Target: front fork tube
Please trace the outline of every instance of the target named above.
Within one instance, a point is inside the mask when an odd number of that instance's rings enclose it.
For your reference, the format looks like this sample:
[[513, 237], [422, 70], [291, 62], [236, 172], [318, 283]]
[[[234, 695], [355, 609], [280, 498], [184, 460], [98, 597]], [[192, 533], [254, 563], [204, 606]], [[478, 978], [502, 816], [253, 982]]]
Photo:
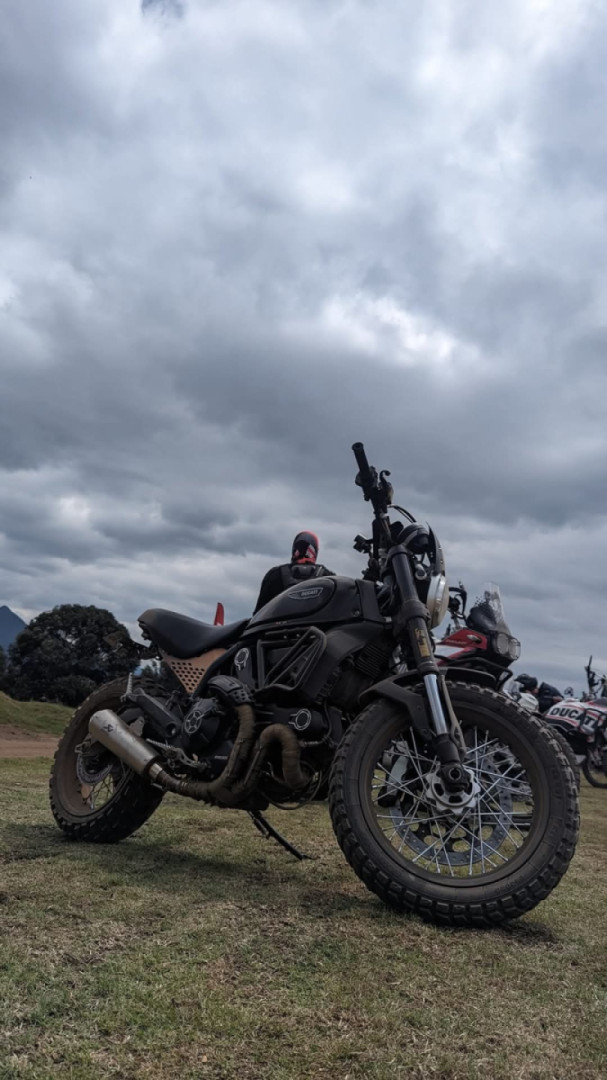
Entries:
[[[440, 762], [439, 772], [447, 790], [455, 792], [466, 789], [470, 780], [463, 764], [464, 742], [460, 726], [451, 707], [446, 686], [441, 678], [441, 687], [448, 707], [444, 710], [439, 687], [439, 676], [431, 673], [424, 676], [423, 680], [426, 690], [434, 727], [436, 734], [431, 742]], [[445, 720], [445, 711], [450, 716], [450, 726]]]
[[444, 714], [440, 694], [437, 675], [432, 673], [424, 676], [423, 680], [426, 690], [433, 721], [434, 729], [437, 735], [441, 735], [448, 734], [449, 729]]
[[433, 738], [432, 743], [440, 762], [440, 775], [449, 791], [461, 791], [468, 785], [468, 776], [462, 763], [465, 750], [462, 732], [449, 700], [447, 688], [435, 660], [427, 620], [427, 609], [417, 596], [417, 591], [406, 551], [400, 545], [388, 553], [401, 598], [401, 607], [399, 619], [405, 629], [412, 649], [415, 665], [423, 680], [432, 721]]

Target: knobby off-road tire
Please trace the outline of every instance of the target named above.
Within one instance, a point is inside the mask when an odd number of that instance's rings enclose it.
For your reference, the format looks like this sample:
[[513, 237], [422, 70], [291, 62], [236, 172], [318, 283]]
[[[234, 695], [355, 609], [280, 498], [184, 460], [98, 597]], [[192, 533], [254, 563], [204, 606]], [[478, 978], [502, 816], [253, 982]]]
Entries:
[[[574, 853], [579, 830], [579, 808], [574, 775], [557, 741], [544, 724], [494, 691], [464, 683], [450, 683], [449, 693], [470, 750], [467, 760], [482, 790], [479, 806], [487, 805], [487, 817], [479, 813], [478, 840], [473, 835], [476, 825], [472, 817], [463, 828], [450, 825], [458, 816], [442, 815], [442, 822], [425, 816], [433, 811], [414, 801], [423, 787], [422, 773], [432, 771], [433, 761], [423, 749], [413, 770], [414, 754], [407, 748], [420, 742], [409, 726], [405, 712], [394, 703], [379, 698], [365, 708], [342, 741], [333, 765], [329, 802], [334, 831], [346, 858], [365, 885], [396, 911], [413, 913], [440, 925], [485, 927], [498, 925], [531, 910], [553, 890], [565, 872]], [[397, 849], [406, 845], [425, 852], [425, 864], [418, 856], [406, 858]], [[507, 855], [502, 864], [492, 852], [499, 842]], [[414, 806], [407, 825], [406, 804]], [[386, 830], [395, 827], [396, 845]], [[508, 804], [519, 816], [508, 818]]]
[[120, 700], [126, 691], [127, 679], [119, 679], [100, 687], [80, 705], [66, 729], [55, 754], [50, 780], [50, 800], [52, 812], [59, 826], [70, 839], [96, 843], [115, 843], [131, 835], [146, 822], [162, 800], [163, 792], [152, 786], [98, 744], [92, 744], [92, 758], [89, 750], [89, 767], [95, 767], [95, 748], [99, 749], [98, 765], [100, 776], [109, 767], [103, 794], [108, 796], [101, 806], [91, 806], [91, 796], [95, 785], [82, 783], [77, 771], [77, 748], [88, 738], [88, 721], [93, 713], [104, 708], [120, 711]]
[[[590, 785], [597, 788], [607, 789], [607, 775], [599, 770], [595, 770], [591, 765], [588, 754], [587, 754], [582, 766], [584, 775]], [[603, 779], [597, 779], [600, 775]]]
[[557, 728], [546, 724], [552, 736], [557, 740], [562, 751], [566, 757], [574, 775], [577, 791], [579, 792], [581, 785], [581, 770], [573, 750], [565, 735]]

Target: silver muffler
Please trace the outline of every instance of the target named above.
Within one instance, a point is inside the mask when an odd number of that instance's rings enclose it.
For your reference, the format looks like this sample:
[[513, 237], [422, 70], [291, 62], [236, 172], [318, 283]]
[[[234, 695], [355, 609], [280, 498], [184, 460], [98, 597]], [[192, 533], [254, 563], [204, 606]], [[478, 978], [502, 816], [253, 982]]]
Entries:
[[89, 721], [89, 731], [92, 738], [101, 743], [134, 771], [141, 775], [147, 774], [160, 756], [144, 739], [134, 733], [130, 729], [112, 709], [102, 709], [92, 715]]

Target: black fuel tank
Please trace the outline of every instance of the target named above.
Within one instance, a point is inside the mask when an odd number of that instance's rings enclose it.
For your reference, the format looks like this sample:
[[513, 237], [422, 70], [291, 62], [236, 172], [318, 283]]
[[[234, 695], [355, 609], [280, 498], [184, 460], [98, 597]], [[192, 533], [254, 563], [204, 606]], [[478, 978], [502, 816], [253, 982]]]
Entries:
[[292, 586], [272, 600], [257, 612], [250, 622], [245, 635], [259, 630], [261, 624], [285, 622], [312, 625], [320, 625], [337, 622], [351, 622], [362, 617], [371, 621], [385, 622], [379, 612], [374, 585], [369, 582], [357, 580], [342, 576], [331, 576], [318, 578]]

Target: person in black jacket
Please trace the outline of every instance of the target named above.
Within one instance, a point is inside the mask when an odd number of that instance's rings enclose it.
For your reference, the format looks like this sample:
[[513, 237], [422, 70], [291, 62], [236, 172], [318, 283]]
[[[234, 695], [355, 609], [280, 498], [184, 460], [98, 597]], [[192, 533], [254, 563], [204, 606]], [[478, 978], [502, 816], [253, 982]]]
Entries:
[[318, 537], [312, 532], [304, 531], [297, 534], [293, 542], [291, 562], [273, 567], [267, 572], [262, 581], [259, 596], [254, 610], [254, 614], [275, 597], [293, 585], [315, 578], [325, 576], [335, 576], [333, 572], [317, 562], [319, 547]]
[[563, 696], [559, 690], [555, 687], [543, 682], [539, 685], [537, 678], [524, 674], [519, 676], [515, 676], [515, 679], [524, 692], [531, 694], [537, 699], [537, 711], [543, 714], [557, 702], [563, 700]]
[[539, 711], [542, 715], [555, 704], [563, 700], [563, 695], [557, 688], [549, 684], [542, 682], [539, 687], [538, 692], [538, 705]]

